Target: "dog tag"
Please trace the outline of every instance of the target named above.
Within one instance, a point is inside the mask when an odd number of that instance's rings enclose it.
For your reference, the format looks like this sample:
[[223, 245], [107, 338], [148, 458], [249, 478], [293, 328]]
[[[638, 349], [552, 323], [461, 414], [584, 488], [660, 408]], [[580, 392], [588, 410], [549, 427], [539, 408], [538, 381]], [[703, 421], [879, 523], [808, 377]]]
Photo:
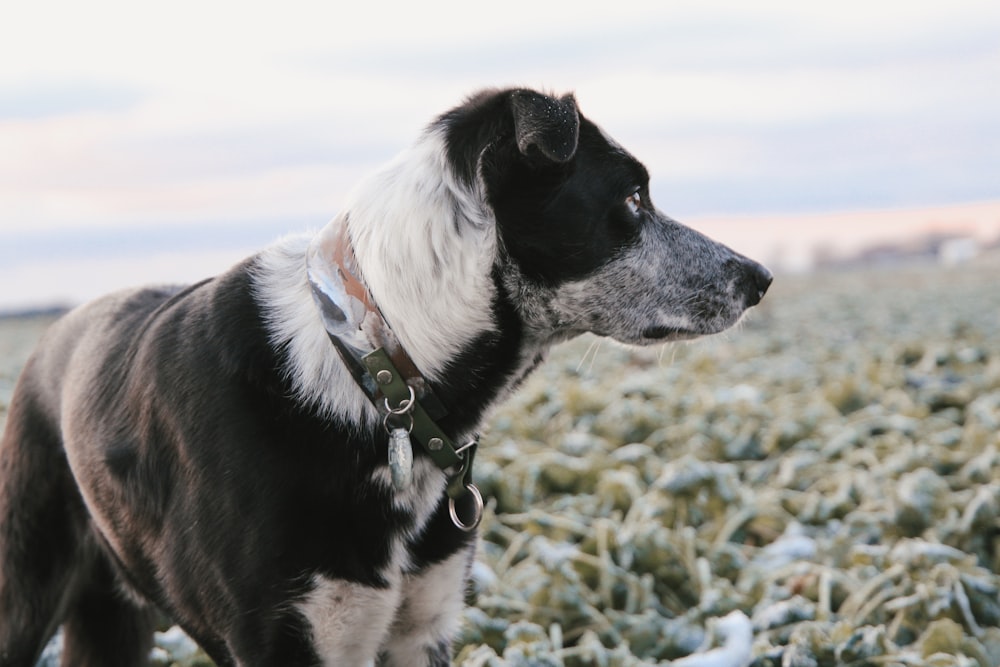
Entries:
[[412, 446], [408, 431], [402, 428], [393, 428], [390, 433], [388, 453], [388, 461], [393, 487], [398, 492], [407, 489], [411, 483], [412, 475], [413, 457]]

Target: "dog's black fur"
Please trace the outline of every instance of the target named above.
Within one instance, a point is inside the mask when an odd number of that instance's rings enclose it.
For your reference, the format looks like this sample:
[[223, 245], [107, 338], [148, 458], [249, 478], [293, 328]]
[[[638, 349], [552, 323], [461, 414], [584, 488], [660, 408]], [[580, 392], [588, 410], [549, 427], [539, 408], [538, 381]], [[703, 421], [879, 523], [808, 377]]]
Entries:
[[[375, 411], [339, 365], [306, 289], [303, 242], [288, 241], [247, 260], [220, 276], [181, 290], [147, 289], [113, 295], [75, 310], [51, 327], [23, 371], [9, 409], [0, 460], [0, 666], [30, 667], [57, 626], [63, 625], [65, 665], [136, 665], [149, 659], [154, 605], [172, 617], [221, 665], [447, 664], [475, 537], [454, 527], [447, 512], [443, 474], [416, 448], [416, 489], [404, 499], [385, 483], [386, 435]], [[457, 440], [477, 430], [485, 413], [539, 363], [550, 344], [588, 330], [634, 344], [689, 337], [724, 329], [764, 295], [771, 278], [764, 268], [670, 220], [651, 207], [646, 169], [578, 112], [575, 101], [522, 90], [483, 91], [433, 122], [417, 150], [361, 194], [345, 215], [364, 275], [377, 302], [449, 411], [439, 425]], [[458, 302], [436, 331], [421, 318], [429, 299], [449, 300]], [[424, 303], [392, 302], [401, 280], [426, 285]], [[403, 261], [382, 251], [399, 232], [414, 235]], [[374, 216], [379, 191], [408, 205]], [[470, 252], [483, 255], [478, 277], [463, 274]], [[419, 223], [447, 239], [443, 249], [424, 239]], [[421, 333], [441, 342], [442, 350], [422, 344]]]

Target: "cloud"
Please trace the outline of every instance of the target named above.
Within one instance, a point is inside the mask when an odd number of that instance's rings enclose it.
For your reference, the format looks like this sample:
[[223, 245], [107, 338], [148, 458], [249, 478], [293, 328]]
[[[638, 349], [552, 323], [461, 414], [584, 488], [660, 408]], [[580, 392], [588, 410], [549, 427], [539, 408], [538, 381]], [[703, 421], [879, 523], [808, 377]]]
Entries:
[[0, 262], [6, 269], [35, 266], [40, 262], [56, 264], [84, 257], [93, 261], [131, 259], [155, 252], [180, 256], [186, 253], [196, 255], [217, 248], [257, 249], [271, 242], [288, 231], [285, 224], [299, 224], [304, 231], [309, 225], [317, 229], [321, 223], [286, 218], [281, 221], [262, 219], [243, 219], [238, 221], [191, 224], [161, 224], [140, 229], [132, 228], [99, 227], [73, 230], [56, 230], [20, 231], [16, 234], [0, 232]]
[[144, 99], [145, 93], [135, 86], [80, 80], [52, 80], [8, 85], [0, 88], [0, 121], [11, 120], [43, 119], [58, 116], [69, 116], [97, 112], [121, 112], [133, 108]]

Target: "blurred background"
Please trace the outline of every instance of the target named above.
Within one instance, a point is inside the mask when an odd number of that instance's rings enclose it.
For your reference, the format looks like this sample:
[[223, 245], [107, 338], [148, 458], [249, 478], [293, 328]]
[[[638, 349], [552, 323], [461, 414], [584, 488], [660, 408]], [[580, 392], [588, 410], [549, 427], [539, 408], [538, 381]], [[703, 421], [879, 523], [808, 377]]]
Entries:
[[[768, 264], [780, 279], [740, 331], [693, 344], [628, 350], [587, 336], [560, 348], [491, 420], [477, 464], [477, 482], [489, 501], [456, 665], [525, 664], [489, 660], [525, 654], [555, 665], [650, 664], [707, 648], [715, 621], [738, 610], [753, 630], [753, 667], [780, 664], [1000, 665], [1000, 67], [1000, 2], [993, 0], [794, 1], [636, 0], [629, 2], [284, 2], [12, 0], [0, 13], [0, 315], [55, 309], [133, 284], [192, 281], [218, 273], [282, 235], [317, 229], [339, 212], [361, 178], [411, 143], [431, 119], [483, 86], [523, 85], [576, 94], [582, 110], [649, 166], [653, 200], [663, 211]], [[51, 317], [0, 318], [0, 426], [20, 367]], [[201, 656], [181, 658], [172, 632], [157, 636], [156, 664], [205, 665]], [[58, 640], [50, 645], [45, 664], [57, 664]]]
[[1000, 236], [1000, 6], [995, 0], [843, 2], [652, 0], [626, 3], [467, 3], [206, 2], [138, 3], [115, 0], [41, 1], [6, 6], [0, 32], [0, 313], [74, 303], [119, 287], [152, 282], [192, 281], [219, 271], [283, 234], [318, 228], [337, 213], [360, 178], [412, 142], [429, 120], [482, 86], [523, 85], [576, 94], [582, 110], [646, 163], [653, 175], [652, 196], [659, 209], [786, 273], [822, 266], [922, 257], [955, 263], [992, 250]]

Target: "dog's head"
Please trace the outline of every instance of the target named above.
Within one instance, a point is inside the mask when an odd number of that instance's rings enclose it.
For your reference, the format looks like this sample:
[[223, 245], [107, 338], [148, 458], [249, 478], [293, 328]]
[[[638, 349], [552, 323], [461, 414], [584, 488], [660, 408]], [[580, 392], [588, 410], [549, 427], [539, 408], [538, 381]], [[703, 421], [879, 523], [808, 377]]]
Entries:
[[[342, 288], [341, 238], [353, 248], [351, 267], [400, 345], [455, 413], [472, 415], [464, 425], [473, 430], [482, 405], [498, 398], [537, 364], [550, 344], [589, 331], [635, 345], [685, 339], [721, 331], [737, 322], [746, 310], [760, 301], [771, 282], [771, 274], [763, 267], [660, 213], [650, 200], [648, 174], [644, 166], [580, 112], [572, 96], [555, 97], [528, 90], [486, 90], [434, 120], [414, 145], [360, 184], [341, 214], [312, 239], [307, 250], [308, 290], [320, 289], [328, 307], [319, 320], [311, 308], [271, 317], [275, 324], [274, 340], [290, 349], [297, 392], [336, 414], [355, 393], [330, 394], [331, 377], [343, 371], [329, 351], [328, 333], [355, 350], [372, 349], [384, 345], [368, 326], [370, 309], [354, 307], [352, 292]], [[267, 252], [261, 276], [287, 275], [299, 282], [299, 252]], [[287, 294], [297, 293], [295, 286], [260, 278], [261, 295], [283, 313]], [[354, 401], [351, 414], [365, 415], [365, 404]]]
[[530, 328], [539, 336], [560, 339], [588, 331], [637, 344], [691, 338], [720, 331], [736, 323], [747, 309], [760, 301], [773, 278], [766, 268], [668, 217], [654, 206], [649, 193], [649, 174], [643, 165], [580, 112], [573, 96], [554, 97], [528, 90], [484, 91], [438, 119], [434, 126], [443, 130], [450, 165], [459, 180], [480, 194], [496, 225], [497, 253], [495, 272]]

